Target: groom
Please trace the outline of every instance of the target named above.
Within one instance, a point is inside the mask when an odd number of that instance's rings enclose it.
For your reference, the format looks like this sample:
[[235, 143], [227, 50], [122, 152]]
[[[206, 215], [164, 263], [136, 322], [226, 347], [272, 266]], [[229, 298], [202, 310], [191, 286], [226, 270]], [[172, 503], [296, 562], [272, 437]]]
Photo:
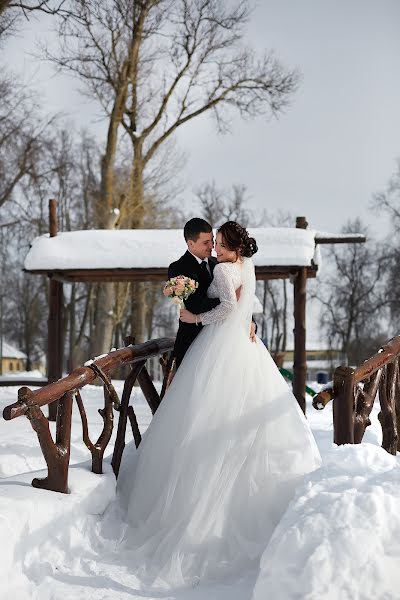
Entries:
[[[184, 225], [184, 236], [188, 248], [184, 255], [168, 266], [168, 279], [181, 275], [189, 277], [197, 281], [199, 285], [195, 292], [185, 301], [185, 307], [194, 314], [200, 314], [215, 308], [221, 301], [217, 298], [207, 298], [207, 291], [213, 277], [213, 270], [218, 261], [211, 254], [214, 245], [213, 232], [211, 225], [206, 221], [200, 218], [192, 218]], [[190, 324], [180, 321], [173, 352], [176, 359], [176, 366], [179, 367], [187, 350], [202, 328], [201, 324]], [[255, 341], [255, 325], [253, 321], [250, 337]]]

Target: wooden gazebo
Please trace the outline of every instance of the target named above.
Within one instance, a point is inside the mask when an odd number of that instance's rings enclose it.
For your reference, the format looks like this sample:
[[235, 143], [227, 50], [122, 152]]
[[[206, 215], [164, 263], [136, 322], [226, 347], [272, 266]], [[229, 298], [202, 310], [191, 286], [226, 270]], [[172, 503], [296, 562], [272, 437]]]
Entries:
[[[62, 343], [62, 296], [64, 283], [82, 282], [165, 281], [169, 264], [180, 256], [186, 248], [182, 230], [92, 230], [68, 232], [58, 232], [55, 200], [50, 200], [50, 233], [34, 240], [25, 261], [25, 271], [34, 274], [47, 274], [50, 279], [50, 291], [48, 333], [48, 382], [57, 381], [62, 375], [63, 354]], [[254, 257], [257, 279], [262, 280], [290, 278], [294, 285], [294, 342], [293, 391], [301, 407], [305, 412], [306, 366], [306, 285], [308, 277], [316, 277], [320, 258], [319, 249], [320, 244], [365, 242], [365, 237], [357, 234], [341, 235], [324, 234], [309, 230], [305, 217], [296, 217], [296, 228], [249, 228], [249, 233], [256, 238], [260, 250]]]

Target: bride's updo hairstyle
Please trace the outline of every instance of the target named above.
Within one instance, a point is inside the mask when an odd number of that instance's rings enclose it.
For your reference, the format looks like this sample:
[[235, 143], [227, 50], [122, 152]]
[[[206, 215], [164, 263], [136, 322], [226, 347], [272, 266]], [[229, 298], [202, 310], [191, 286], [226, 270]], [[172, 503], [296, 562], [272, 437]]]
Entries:
[[255, 239], [250, 237], [246, 229], [236, 222], [232, 221], [228, 221], [221, 226], [217, 231], [221, 234], [228, 249], [236, 252], [237, 256], [251, 257], [259, 250]]

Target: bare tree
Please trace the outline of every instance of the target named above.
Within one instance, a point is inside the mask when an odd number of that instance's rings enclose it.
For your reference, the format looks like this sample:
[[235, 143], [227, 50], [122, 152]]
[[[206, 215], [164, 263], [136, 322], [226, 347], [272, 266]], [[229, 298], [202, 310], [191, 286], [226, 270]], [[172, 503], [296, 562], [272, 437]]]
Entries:
[[31, 15], [42, 13], [49, 15], [56, 15], [62, 18], [70, 18], [73, 16], [67, 6], [66, 0], [59, 0], [55, 1], [51, 0], [25, 0], [27, 1], [0, 0], [0, 44], [6, 38], [17, 30], [22, 18], [29, 19]]
[[276, 281], [272, 280], [265, 280], [257, 285], [262, 289], [262, 296], [263, 316], [261, 326], [260, 334], [273, 355], [274, 354], [286, 351], [287, 341], [288, 299], [287, 288], [287, 280]]
[[204, 184], [195, 191], [200, 207], [202, 217], [210, 223], [214, 228], [226, 221], [233, 220], [238, 222], [243, 226], [247, 226], [252, 222], [254, 222], [255, 218], [251, 210], [246, 207], [248, 200], [246, 193], [246, 186], [242, 184], [233, 184], [230, 191], [222, 188], [217, 188], [214, 180], [213, 182]]
[[[47, 278], [20, 273], [30, 241], [37, 236], [48, 232], [48, 200], [50, 194], [58, 199], [60, 221], [62, 230], [85, 229], [93, 224], [93, 208], [99, 185], [99, 164], [96, 143], [84, 131], [79, 135], [70, 128], [54, 128], [42, 137], [40, 151], [32, 155], [32, 167], [28, 178], [23, 178], [16, 188], [15, 196], [3, 205], [0, 217], [0, 230], [9, 236], [2, 264], [7, 265], [7, 278], [2, 278], [4, 295], [7, 300], [8, 309], [7, 315], [15, 315], [7, 320], [5, 329], [8, 336], [30, 356], [37, 354], [39, 342], [43, 353], [47, 343], [47, 333], [46, 322], [48, 313], [47, 296]], [[89, 354], [90, 307], [93, 301], [93, 291], [89, 284], [79, 283], [70, 287], [65, 285], [64, 305], [65, 345], [69, 366], [77, 364]]]
[[400, 251], [399, 247], [400, 237], [399, 233], [400, 229], [400, 158], [396, 162], [396, 169], [392, 176], [389, 180], [385, 191], [375, 194], [373, 201], [373, 207], [381, 213], [383, 212], [388, 216], [390, 225], [389, 230], [389, 234], [386, 241], [385, 248], [387, 263], [386, 297], [390, 311], [390, 320], [392, 327], [392, 333], [397, 332], [400, 325]]
[[375, 194], [373, 200], [373, 206], [384, 211], [388, 214], [391, 223], [393, 224], [396, 231], [400, 222], [400, 158], [398, 158], [396, 162], [396, 169], [395, 171], [389, 180], [385, 191]]
[[[286, 351], [288, 335], [288, 280], [284, 279], [280, 281], [276, 280], [266, 280], [257, 283], [257, 287], [262, 298], [263, 313], [260, 331], [261, 337], [266, 343], [271, 352], [275, 354]], [[265, 208], [259, 215], [258, 220], [258, 225], [267, 225], [271, 227], [289, 227], [293, 225], [295, 219], [290, 213], [280, 210], [270, 214]]]
[[[339, 247], [333, 247], [330, 251], [331, 269], [328, 275], [319, 282], [317, 297], [322, 306], [321, 315], [321, 327], [326, 333], [331, 347], [339, 347], [351, 363], [358, 363], [367, 357], [372, 344], [378, 350], [383, 333], [385, 334], [384, 312], [387, 301], [384, 291], [384, 276], [386, 269], [387, 259], [378, 244], [369, 239], [366, 244], [345, 244]], [[343, 228], [343, 233], [368, 233], [367, 229], [360, 220], [356, 219]]]
[[115, 207], [113, 195], [113, 171], [116, 155], [119, 129], [121, 124], [132, 143], [131, 202], [138, 212], [132, 218], [140, 223], [140, 214], [143, 210], [145, 169], [162, 145], [178, 128], [207, 111], [213, 111], [219, 130], [226, 130], [234, 110], [247, 119], [262, 114], [278, 113], [287, 103], [296, 86], [297, 76], [295, 72], [285, 69], [270, 52], [260, 58], [240, 45], [248, 13], [247, 0], [242, 0], [232, 7], [219, 0], [182, 0], [172, 3], [167, 0], [143, 0], [139, 3], [128, 0], [90, 0], [84, 3], [77, 0], [67, 4], [76, 17], [61, 22], [59, 31], [62, 44], [58, 55], [47, 54], [60, 68], [77, 74], [85, 84], [87, 90], [99, 100], [109, 119], [107, 145], [103, 161], [103, 178], [102, 201], [107, 208]]
[[[129, 215], [130, 227], [142, 227], [145, 219], [147, 199], [145, 189], [146, 174], [160, 150], [181, 126], [207, 112], [214, 114], [218, 130], [226, 131], [235, 112], [245, 118], [279, 113], [287, 104], [297, 84], [297, 73], [283, 67], [271, 52], [258, 59], [255, 53], [241, 46], [244, 27], [248, 16], [247, 0], [239, 0], [235, 6], [219, 0], [180, 0], [172, 3], [168, 0], [89, 0], [83, 3], [79, 0], [69, 0], [67, 7], [76, 17], [61, 21], [59, 25], [60, 48], [58, 55], [46, 50], [46, 54], [60, 69], [76, 74], [84, 84], [86, 93], [98, 100], [108, 119], [107, 141], [102, 159], [101, 191], [99, 200], [98, 223], [104, 227], [116, 226], [112, 211], [116, 208]], [[115, 180], [118, 151], [122, 131], [131, 143], [131, 161], [129, 189], [123, 196], [118, 195]], [[104, 290], [103, 339], [99, 341], [99, 349], [109, 346], [113, 324], [112, 309], [114, 298], [110, 288]], [[138, 307], [144, 306], [144, 302], [138, 301]], [[145, 323], [142, 314], [138, 321]]]
[[47, 171], [40, 171], [35, 164], [41, 153], [44, 141], [50, 128], [55, 122], [55, 118], [46, 118], [41, 115], [34, 95], [26, 91], [23, 85], [14, 79], [4, 76], [0, 81], [0, 207], [7, 201], [12, 199], [15, 188], [25, 180], [31, 180], [35, 178], [43, 178], [47, 175]]
[[22, 0], [17, 2], [10, 0], [0, 0], [0, 15], [6, 11], [16, 10], [26, 14], [37, 11], [52, 15], [59, 14], [66, 16], [71, 14], [64, 8], [66, 4], [66, 0], [60, 0], [56, 2], [49, 0], [36, 0], [23, 2]]

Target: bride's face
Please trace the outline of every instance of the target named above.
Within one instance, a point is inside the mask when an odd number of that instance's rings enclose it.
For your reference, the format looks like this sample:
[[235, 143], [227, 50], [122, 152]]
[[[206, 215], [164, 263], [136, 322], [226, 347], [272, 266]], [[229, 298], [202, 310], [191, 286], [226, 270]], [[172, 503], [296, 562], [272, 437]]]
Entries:
[[217, 255], [218, 262], [236, 262], [238, 257], [235, 251], [229, 250], [224, 241], [223, 237], [221, 233], [217, 233], [216, 238], [215, 250]]

